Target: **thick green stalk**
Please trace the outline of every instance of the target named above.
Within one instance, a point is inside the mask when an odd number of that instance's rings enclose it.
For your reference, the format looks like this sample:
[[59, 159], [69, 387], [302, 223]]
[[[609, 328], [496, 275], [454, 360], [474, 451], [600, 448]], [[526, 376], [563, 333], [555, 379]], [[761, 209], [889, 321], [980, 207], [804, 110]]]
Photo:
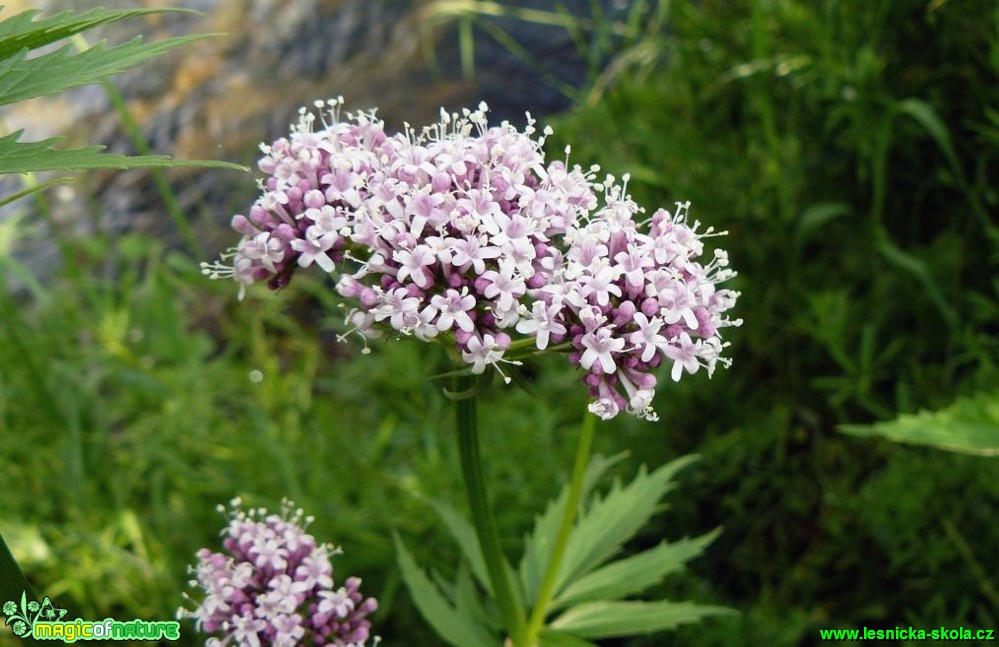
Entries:
[[580, 503], [585, 475], [596, 427], [596, 415], [585, 414], [570, 483], [570, 487], [559, 530], [538, 593], [536, 602], [527, 625], [526, 636], [528, 646], [535, 645], [539, 634], [543, 627], [548, 608], [554, 596], [558, 575], [575, 520], [575, 515]]
[[476, 399], [474, 392], [476, 376], [460, 375], [454, 377], [454, 394], [467, 394], [456, 401], [458, 440], [462, 470], [473, 522], [493, 590], [505, 628], [514, 647], [527, 647], [524, 637], [525, 620], [523, 611], [517, 603], [513, 591], [506, 560], [503, 555], [496, 525], [486, 492], [478, 441]]

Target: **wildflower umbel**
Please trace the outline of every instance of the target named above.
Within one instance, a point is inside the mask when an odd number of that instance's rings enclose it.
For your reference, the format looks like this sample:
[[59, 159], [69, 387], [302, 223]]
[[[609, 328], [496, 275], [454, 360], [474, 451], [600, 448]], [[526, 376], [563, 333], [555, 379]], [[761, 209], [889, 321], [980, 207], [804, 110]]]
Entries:
[[228, 512], [229, 523], [222, 532], [224, 552], [214, 552], [206, 548], [197, 552], [198, 562], [191, 570], [195, 577], [189, 584], [204, 591], [204, 597], [193, 610], [180, 608], [178, 618], [195, 618], [199, 631], [218, 635], [205, 642], [209, 647], [234, 646], [261, 646], [330, 645], [338, 647], [364, 647], [370, 635], [370, 624], [366, 617], [378, 607], [375, 598], [364, 599], [359, 590], [361, 580], [351, 577], [335, 589], [330, 557], [338, 551], [326, 544], [319, 544], [305, 529], [312, 518], [305, 518], [302, 509], [293, 510], [290, 502], [285, 502], [280, 515], [267, 513], [264, 509], [242, 510], [240, 499], [233, 499]]
[[654, 370], [663, 363], [672, 364], [671, 378], [727, 363], [719, 330], [742, 322], [725, 317], [739, 293], [716, 286], [734, 275], [722, 250], [702, 265], [703, 238], [714, 233], [687, 223], [688, 204], [678, 204], [673, 213], [660, 209], [647, 219], [626, 192], [628, 177], [597, 179], [598, 166], [585, 170], [561, 160], [547, 162], [542, 148], [549, 129], [538, 137], [530, 114], [523, 132], [506, 122], [490, 128], [485, 104], [459, 114], [442, 111], [438, 124], [389, 136], [374, 112], [340, 115], [342, 99], [319, 102], [321, 129], [313, 114], [303, 109], [289, 136], [263, 147], [261, 194], [247, 214], [234, 216], [231, 226], [244, 237], [220, 262], [204, 265], [204, 272], [215, 278], [230, 277], [239, 282], [241, 299], [247, 285], [265, 279], [273, 289], [286, 285], [297, 268], [315, 265], [334, 276], [337, 291], [351, 303], [345, 318], [349, 333], [372, 339], [385, 331], [453, 344], [474, 373], [519, 362], [506, 356], [516, 333], [533, 339], [537, 349], [569, 350], [570, 361], [581, 368], [593, 399], [590, 410], [607, 419], [622, 410], [653, 420]]

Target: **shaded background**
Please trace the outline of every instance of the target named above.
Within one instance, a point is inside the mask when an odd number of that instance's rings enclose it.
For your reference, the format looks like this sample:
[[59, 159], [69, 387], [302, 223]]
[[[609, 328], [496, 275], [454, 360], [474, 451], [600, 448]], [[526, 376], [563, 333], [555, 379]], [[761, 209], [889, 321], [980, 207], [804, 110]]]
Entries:
[[[550, 156], [571, 142], [574, 162], [632, 174], [631, 191], [647, 209], [690, 198], [694, 217], [730, 233], [716, 242], [731, 252], [744, 327], [731, 332], [733, 368], [661, 388], [658, 424], [619, 419], [600, 429], [599, 453], [631, 452], [617, 476], [694, 451], [702, 456], [662, 513], [629, 550], [723, 526], [724, 532], [691, 572], [667, 581], [655, 594], [733, 606], [741, 617], [613, 645], [815, 645], [822, 627], [999, 627], [999, 534], [995, 529], [999, 488], [997, 460], [842, 435], [836, 428], [946, 406], [961, 396], [996, 393], [999, 135], [999, 8], [991, 1], [802, 2], [570, 2], [578, 30], [468, 13], [475, 59], [462, 58], [458, 21], [434, 17], [435, 2], [218, 1], [186, 4], [205, 15], [166, 15], [104, 34], [114, 43], [136, 34], [226, 32], [123, 75], [117, 82], [152, 149], [174, 155], [254, 163], [257, 142], [282, 135], [300, 104], [342, 93], [351, 109], [377, 106], [391, 127], [432, 121], [438, 110], [488, 101], [496, 117], [519, 121], [526, 109], [556, 126]], [[0, 228], [0, 267], [9, 287], [0, 304], [0, 528], [38, 588], [81, 617], [171, 618], [196, 548], [214, 543], [221, 521], [213, 506], [236, 495], [273, 508], [287, 495], [318, 517], [313, 532], [345, 547], [336, 573], [360, 575], [382, 604], [375, 623], [388, 644], [439, 644], [419, 618], [396, 574], [390, 532], [397, 529], [423, 564], [452, 573], [455, 550], [426, 502], [432, 498], [464, 506], [448, 404], [426, 376], [444, 362], [436, 348], [385, 342], [368, 357], [334, 341], [338, 312], [327, 283], [303, 273], [281, 294], [254, 291], [239, 305], [232, 285], [206, 282], [196, 262], [236, 240], [224, 223], [254, 199], [252, 177], [228, 171], [173, 172], [167, 178], [197, 239], [196, 251], [178, 235], [148, 174], [89, 174], [39, 203], [6, 209]], [[488, 472], [509, 554], [569, 468], [585, 393], [560, 357], [532, 366], [540, 399], [497, 387], [486, 398]], [[4, 126], [132, 150], [102, 88], [86, 89], [2, 115]]]

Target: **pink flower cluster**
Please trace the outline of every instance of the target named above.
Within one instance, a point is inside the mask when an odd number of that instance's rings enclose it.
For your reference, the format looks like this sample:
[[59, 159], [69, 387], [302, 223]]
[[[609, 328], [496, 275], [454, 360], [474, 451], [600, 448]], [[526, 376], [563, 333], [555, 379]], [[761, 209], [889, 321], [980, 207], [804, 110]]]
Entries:
[[734, 275], [720, 250], [707, 265], [700, 263], [705, 233], [686, 223], [687, 205], [678, 204], [674, 215], [661, 209], [643, 223], [636, 220], [643, 212], [613, 176], [597, 181], [598, 166], [585, 170], [562, 161], [547, 162], [542, 148], [549, 129], [536, 139], [533, 119], [521, 133], [507, 122], [490, 128], [485, 106], [452, 114], [443, 111], [438, 124], [389, 136], [373, 112], [340, 116], [341, 99], [320, 103], [322, 127], [317, 130], [314, 115], [303, 109], [289, 136], [262, 148], [263, 191], [246, 216], [236, 215], [231, 225], [244, 238], [219, 262], [202, 266], [212, 278], [232, 277], [244, 287], [265, 279], [273, 289], [287, 284], [296, 268], [316, 265], [336, 278], [336, 290], [353, 304], [345, 316], [349, 331], [366, 339], [380, 336], [385, 329], [423, 339], [441, 338], [454, 345], [474, 373], [516, 363], [511, 333], [525, 335], [538, 349], [567, 349], [571, 361], [582, 369], [593, 400], [590, 410], [607, 419], [622, 411], [655, 420], [651, 405], [656, 380], [653, 370], [665, 361], [673, 363], [672, 378], [704, 368], [710, 373], [723, 358], [719, 329], [742, 322], [725, 318], [739, 293], [715, 287]]
[[205, 642], [210, 647], [221, 647], [229, 644], [257, 647], [261, 645], [286, 646], [307, 645], [345, 647], [364, 647], [370, 635], [370, 624], [366, 617], [378, 607], [374, 598], [363, 599], [359, 591], [360, 579], [352, 577], [335, 589], [330, 556], [336, 552], [330, 545], [320, 544], [304, 530], [312, 518], [304, 518], [302, 509], [292, 511], [290, 502], [285, 502], [281, 515], [269, 514], [263, 509], [243, 511], [239, 499], [233, 499], [229, 512], [229, 525], [222, 531], [224, 554], [202, 548], [197, 554], [198, 562], [191, 570], [196, 577], [189, 584], [204, 591], [204, 597], [194, 610], [180, 608], [177, 619], [193, 618], [202, 632], [221, 635]]

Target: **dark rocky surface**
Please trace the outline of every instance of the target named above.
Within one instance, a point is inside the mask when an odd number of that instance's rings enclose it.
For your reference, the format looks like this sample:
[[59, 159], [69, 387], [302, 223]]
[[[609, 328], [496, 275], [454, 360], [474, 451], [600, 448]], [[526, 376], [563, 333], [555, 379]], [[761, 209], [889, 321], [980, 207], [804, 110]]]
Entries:
[[[102, 37], [115, 44], [141, 33], [148, 40], [193, 33], [222, 33], [183, 47], [114, 78], [153, 151], [185, 159], [221, 159], [255, 166], [258, 142], [269, 141], [285, 133], [298, 108], [316, 99], [343, 95], [350, 110], [375, 107], [393, 130], [406, 121], [419, 125], [434, 120], [441, 106], [453, 109], [487, 100], [494, 120], [522, 121], [525, 110], [539, 117], [568, 108], [569, 100], [544, 79], [551, 72], [571, 84], [580, 85], [585, 77], [584, 64], [565, 29], [494, 17], [490, 23], [516, 38], [535, 59], [527, 63], [476, 27], [475, 78], [467, 80], [462, 77], [457, 32], [453, 22], [428, 29], [425, 16], [432, 7], [429, 0], [178, 0], [174, 2], [107, 0], [99, 3], [103, 7], [179, 6], [201, 12], [159, 14], [138, 20], [123, 21], [86, 35], [91, 43]], [[50, 192], [55, 222], [78, 231], [153, 231], [175, 242], [177, 237], [147, 172], [93, 173], [73, 187]], [[88, 87], [14, 107], [3, 114], [3, 131], [26, 128], [26, 140], [66, 134], [74, 144], [99, 143], [116, 152], [135, 153], [101, 87]], [[197, 227], [210, 253], [232, 241], [223, 223], [254, 199], [254, 178], [231, 170], [169, 170], [169, 181], [191, 223]], [[99, 4], [59, 0], [45, 0], [29, 4], [48, 13], [67, 8], [82, 10]], [[432, 70], [424, 59], [421, 38], [433, 43], [437, 64]], [[554, 1], [510, 3], [535, 9], [552, 9]], [[28, 243], [23, 250], [34, 267], [41, 252]], [[581, 0], [566, 4], [583, 16], [589, 3]], [[3, 13], [21, 11], [29, 2], [14, 2]], [[14, 188], [9, 179], [0, 191]]]

